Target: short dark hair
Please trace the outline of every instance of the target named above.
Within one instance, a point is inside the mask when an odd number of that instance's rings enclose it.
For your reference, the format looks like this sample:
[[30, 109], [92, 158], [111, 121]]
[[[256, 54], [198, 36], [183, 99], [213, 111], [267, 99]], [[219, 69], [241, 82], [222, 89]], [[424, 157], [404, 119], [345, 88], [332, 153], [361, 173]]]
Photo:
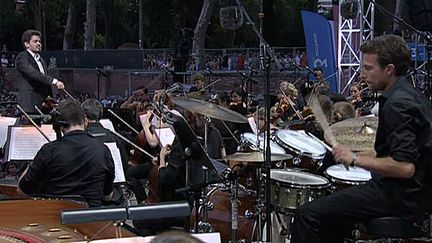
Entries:
[[136, 88], [135, 91], [142, 90], [143, 90], [145, 94], [148, 94], [148, 89], [144, 86], [140, 86]]
[[363, 43], [360, 49], [364, 54], [376, 54], [378, 57], [378, 61], [379, 65], [383, 68], [392, 63], [395, 67], [395, 72], [396, 76], [400, 76], [405, 75], [410, 66], [411, 62], [411, 52], [405, 40], [401, 36], [390, 34], [386, 35], [379, 36], [370, 41]]
[[101, 119], [103, 115], [103, 106], [98, 100], [93, 98], [88, 98], [90, 99], [86, 99], [81, 105], [88, 119], [97, 121]]
[[33, 30], [29, 29], [30, 30], [26, 30], [22, 35], [22, 43], [24, 47], [25, 47], [24, 43], [26, 42], [30, 42], [30, 41], [32, 37], [33, 36], [37, 36], [41, 37], [41, 32], [37, 30]]
[[65, 100], [60, 103], [58, 107], [60, 125], [64, 127], [67, 127], [75, 125], [83, 125], [84, 123], [84, 111], [81, 107], [80, 104], [74, 101], [70, 100]]

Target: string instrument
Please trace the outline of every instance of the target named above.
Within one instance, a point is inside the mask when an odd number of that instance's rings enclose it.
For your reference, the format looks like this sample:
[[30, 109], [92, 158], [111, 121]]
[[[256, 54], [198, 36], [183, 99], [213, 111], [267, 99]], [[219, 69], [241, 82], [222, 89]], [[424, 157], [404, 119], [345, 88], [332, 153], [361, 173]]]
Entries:
[[46, 113], [51, 113], [58, 105], [58, 104], [51, 96], [47, 96], [42, 102], [41, 105], [43, 113], [48, 114]]
[[[111, 131], [117, 136], [134, 147], [133, 154], [130, 160], [131, 163], [136, 165], [146, 161], [145, 158], [148, 157], [151, 159], [151, 164], [153, 161], [157, 161], [157, 157], [153, 155], [157, 150], [150, 151], [150, 153], [145, 150], [146, 147], [150, 148], [147, 141], [144, 130], [142, 128], [139, 132], [137, 131], [125, 121], [115, 114], [112, 110], [108, 109], [108, 111], [125, 124], [135, 132], [138, 134], [135, 140], [135, 143], [129, 140], [122, 135], [114, 131]], [[153, 165], [150, 172], [148, 179], [148, 187], [150, 192], [148, 196], [148, 202], [154, 203], [158, 202], [159, 188], [159, 184], [158, 165], [152, 164]]]

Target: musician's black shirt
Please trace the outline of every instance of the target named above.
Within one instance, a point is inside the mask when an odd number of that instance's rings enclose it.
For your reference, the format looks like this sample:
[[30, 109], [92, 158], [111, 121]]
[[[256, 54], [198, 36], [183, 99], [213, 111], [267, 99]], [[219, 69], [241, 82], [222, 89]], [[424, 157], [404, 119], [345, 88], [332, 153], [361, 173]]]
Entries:
[[430, 104], [419, 91], [412, 86], [405, 77], [401, 77], [395, 84], [383, 93], [379, 100], [379, 122], [375, 144], [375, 149], [378, 157], [385, 157], [389, 156], [398, 161], [413, 163], [415, 166], [415, 173], [413, 177], [409, 179], [405, 179], [387, 178], [375, 173], [372, 174], [374, 182], [381, 186], [384, 190], [388, 194], [412, 209], [417, 209], [422, 202], [426, 202], [427, 192], [430, 187], [432, 179], [431, 167], [432, 149], [432, 116]]
[[122, 161], [124, 171], [125, 169], [125, 172], [128, 166], [128, 158], [126, 150], [123, 141], [121, 140], [117, 137], [107, 129], [103, 127], [101, 123], [97, 122], [90, 122], [87, 127], [86, 130], [91, 136], [95, 138], [99, 141], [103, 143], [110, 143], [114, 142], [118, 145], [117, 146], [119, 149]]
[[20, 189], [27, 194], [32, 195], [36, 194], [53, 195], [81, 195], [86, 200], [90, 207], [100, 206], [103, 195], [111, 194], [114, 177], [114, 163], [108, 148], [84, 131], [71, 131], [61, 138], [57, 140], [44, 145], [38, 152], [24, 177], [20, 180], [19, 185]]

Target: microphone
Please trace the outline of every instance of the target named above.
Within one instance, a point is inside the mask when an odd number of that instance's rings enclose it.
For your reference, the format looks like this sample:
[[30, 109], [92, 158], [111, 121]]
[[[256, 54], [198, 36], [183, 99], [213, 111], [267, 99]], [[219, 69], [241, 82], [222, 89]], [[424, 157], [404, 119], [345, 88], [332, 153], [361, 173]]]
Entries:
[[248, 75], [242, 72], [238, 71], [239, 74], [244, 78], [250, 81], [255, 84], [257, 84], [257, 81], [253, 79]]

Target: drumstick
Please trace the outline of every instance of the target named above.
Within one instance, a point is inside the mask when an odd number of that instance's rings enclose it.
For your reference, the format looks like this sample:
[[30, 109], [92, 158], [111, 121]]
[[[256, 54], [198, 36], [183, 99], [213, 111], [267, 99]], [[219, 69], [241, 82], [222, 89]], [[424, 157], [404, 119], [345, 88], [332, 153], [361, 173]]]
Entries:
[[[317, 97], [317, 94], [313, 93], [310, 98], [310, 107], [312, 110], [318, 122], [323, 130], [323, 131], [327, 132], [327, 137], [329, 141], [328, 142], [333, 145], [337, 144], [337, 142], [335, 138], [331, 129], [329, 129], [329, 124], [327, 118], [322, 109]], [[345, 168], [348, 172], [349, 168], [348, 165], [343, 164]]]

